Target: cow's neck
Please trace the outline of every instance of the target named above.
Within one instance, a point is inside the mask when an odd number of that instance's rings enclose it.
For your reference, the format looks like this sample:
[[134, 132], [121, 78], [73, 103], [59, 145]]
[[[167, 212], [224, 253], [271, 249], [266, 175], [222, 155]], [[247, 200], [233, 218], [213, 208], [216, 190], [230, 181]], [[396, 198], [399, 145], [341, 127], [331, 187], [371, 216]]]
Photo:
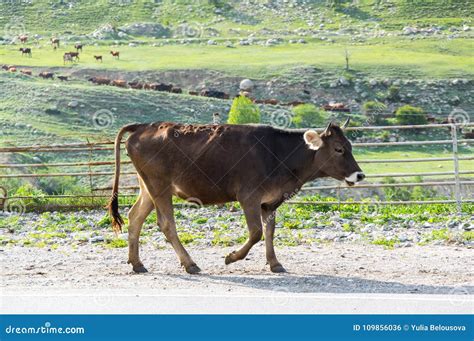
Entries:
[[314, 169], [314, 162], [315, 152], [309, 149], [303, 141], [303, 135], [304, 134], [300, 133], [297, 139], [297, 144], [294, 150], [290, 152], [292, 154], [286, 159], [285, 166], [289, 169], [288, 172], [293, 180], [295, 187], [300, 188], [307, 182], [315, 179], [324, 176], [324, 174], [316, 169]]

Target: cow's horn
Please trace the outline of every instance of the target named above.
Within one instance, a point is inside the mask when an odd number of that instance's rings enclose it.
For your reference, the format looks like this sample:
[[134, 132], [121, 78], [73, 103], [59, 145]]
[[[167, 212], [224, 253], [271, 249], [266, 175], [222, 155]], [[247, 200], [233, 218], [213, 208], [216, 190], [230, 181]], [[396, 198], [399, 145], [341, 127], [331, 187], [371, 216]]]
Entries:
[[324, 130], [322, 134], [324, 134], [328, 136], [331, 134], [330, 128], [333, 124], [333, 121], [330, 121]]
[[343, 129], [347, 128], [349, 124], [350, 120], [350, 117], [348, 117], [341, 127]]

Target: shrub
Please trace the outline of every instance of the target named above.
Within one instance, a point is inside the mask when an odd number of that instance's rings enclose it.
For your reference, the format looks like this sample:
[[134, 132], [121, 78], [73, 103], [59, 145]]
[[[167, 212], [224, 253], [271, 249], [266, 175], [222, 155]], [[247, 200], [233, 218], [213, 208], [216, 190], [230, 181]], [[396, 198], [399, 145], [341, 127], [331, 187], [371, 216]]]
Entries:
[[392, 86], [389, 87], [388, 92], [387, 99], [391, 101], [396, 101], [400, 99], [400, 88], [397, 86], [392, 85]]
[[229, 113], [228, 122], [230, 124], [237, 124], [260, 123], [260, 112], [258, 107], [248, 98], [244, 96], [239, 96], [234, 99]]
[[363, 111], [365, 115], [371, 119], [374, 123], [379, 124], [384, 122], [384, 118], [380, 116], [387, 110], [387, 106], [383, 103], [378, 101], [368, 101], [363, 104]]
[[293, 124], [297, 127], [303, 128], [316, 127], [320, 127], [326, 125], [330, 117], [330, 114], [323, 110], [318, 108], [312, 104], [302, 104], [293, 108], [293, 114], [294, 112], [293, 120]]
[[414, 107], [409, 105], [405, 105], [399, 108], [398, 108], [395, 114], [395, 117], [398, 123], [403, 125], [403, 124], [407, 125], [426, 124], [427, 120], [426, 115], [423, 109], [418, 107]]

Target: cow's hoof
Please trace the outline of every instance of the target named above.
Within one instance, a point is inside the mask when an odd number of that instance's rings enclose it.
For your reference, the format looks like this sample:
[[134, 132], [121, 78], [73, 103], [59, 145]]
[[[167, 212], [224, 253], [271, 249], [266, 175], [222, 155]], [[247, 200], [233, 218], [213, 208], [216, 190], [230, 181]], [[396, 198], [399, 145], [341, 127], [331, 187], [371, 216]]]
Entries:
[[148, 271], [143, 265], [139, 265], [137, 266], [133, 266], [133, 271], [136, 273], [147, 273]]
[[186, 272], [190, 274], [196, 274], [200, 272], [201, 270], [196, 264], [192, 264], [192, 265], [185, 267]]
[[226, 254], [225, 260], [225, 264], [228, 265], [236, 261], [233, 257], [234, 257], [235, 253], [236, 252], [233, 252], [231, 253], [227, 255]]
[[271, 266], [271, 271], [274, 273], [283, 273], [287, 272], [285, 268], [280, 264], [276, 265], [272, 267]]

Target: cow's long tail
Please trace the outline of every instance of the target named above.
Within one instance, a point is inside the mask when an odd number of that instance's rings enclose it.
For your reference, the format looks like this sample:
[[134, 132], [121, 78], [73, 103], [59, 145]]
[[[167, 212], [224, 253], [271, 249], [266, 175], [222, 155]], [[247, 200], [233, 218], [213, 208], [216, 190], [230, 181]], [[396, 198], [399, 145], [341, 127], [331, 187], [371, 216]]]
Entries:
[[132, 132], [136, 131], [140, 124], [131, 124], [121, 128], [116, 137], [115, 142], [115, 169], [114, 180], [111, 198], [107, 207], [112, 221], [112, 227], [116, 233], [121, 233], [121, 228], [124, 222], [118, 210], [119, 207], [118, 202], [118, 195], [120, 172], [120, 167], [121, 163], [120, 158], [120, 148], [121, 140], [124, 134], [128, 132]]

